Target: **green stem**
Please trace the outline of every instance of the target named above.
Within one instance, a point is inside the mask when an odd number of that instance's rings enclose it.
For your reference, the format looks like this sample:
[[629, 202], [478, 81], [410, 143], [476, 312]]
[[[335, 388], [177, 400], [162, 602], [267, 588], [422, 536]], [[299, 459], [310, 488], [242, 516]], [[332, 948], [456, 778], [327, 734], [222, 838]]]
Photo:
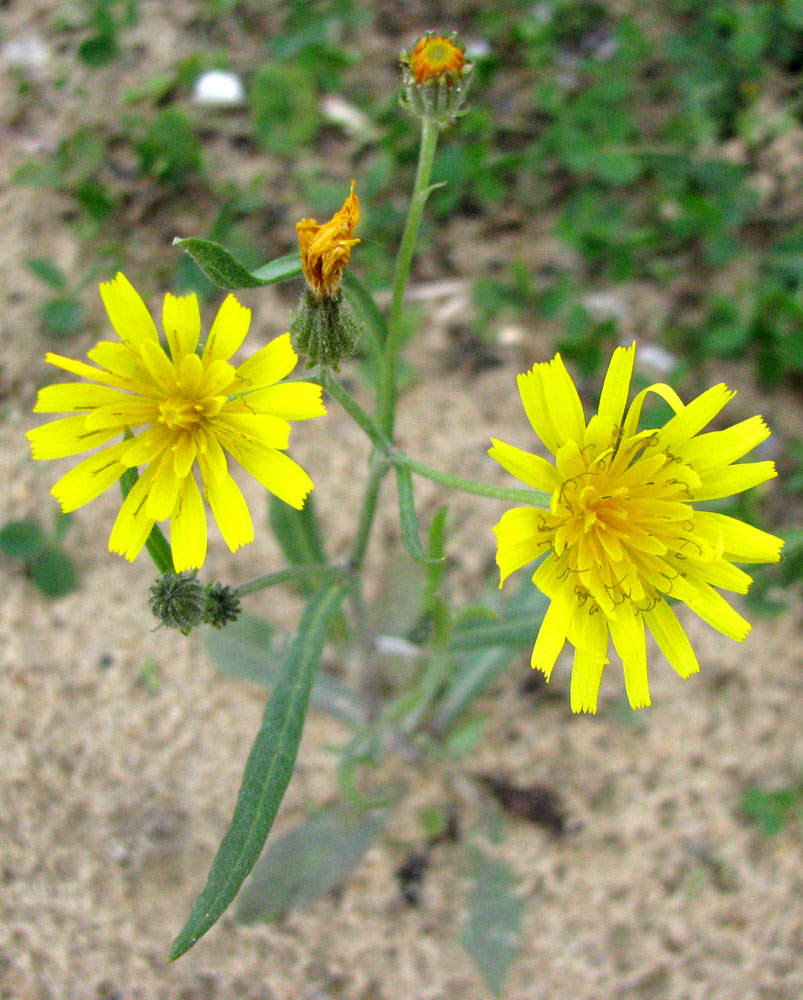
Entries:
[[392, 299], [383, 369], [381, 373], [378, 407], [378, 422], [380, 428], [387, 438], [392, 438], [395, 419], [396, 385], [396, 363], [402, 332], [402, 313], [403, 301], [423, 211], [430, 189], [429, 184], [439, 132], [438, 124], [423, 117], [419, 156], [414, 186], [404, 230], [395, 265]]
[[394, 465], [405, 467], [414, 473], [451, 488], [475, 495], [548, 509], [551, 497], [548, 493], [532, 489], [524, 490], [493, 486], [480, 483], [437, 470], [414, 459], [394, 447], [389, 456], [390, 460]]
[[321, 366], [320, 375], [320, 381], [322, 386], [343, 408], [366, 434], [379, 451], [387, 453], [390, 447], [390, 442], [384, 436], [375, 422], [353, 397], [341, 386], [328, 368]]
[[344, 577], [345, 573], [343, 567], [320, 563], [316, 564], [300, 565], [257, 577], [235, 588], [237, 595], [241, 597], [280, 584], [310, 577], [315, 577], [322, 583], [328, 580], [336, 580]]
[[390, 464], [386, 457], [378, 451], [374, 451], [369, 461], [369, 474], [364, 493], [358, 524], [346, 562], [347, 568], [359, 578], [359, 573], [365, 556], [376, 511], [382, 481], [389, 470]]

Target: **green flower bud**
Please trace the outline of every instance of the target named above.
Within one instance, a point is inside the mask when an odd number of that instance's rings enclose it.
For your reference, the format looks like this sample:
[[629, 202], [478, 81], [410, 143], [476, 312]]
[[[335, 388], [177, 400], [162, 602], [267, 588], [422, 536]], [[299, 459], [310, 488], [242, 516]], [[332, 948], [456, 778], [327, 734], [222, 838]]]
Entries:
[[466, 62], [464, 47], [454, 34], [448, 38], [429, 32], [416, 43], [411, 53], [402, 52], [400, 57], [404, 89], [399, 100], [404, 108], [419, 117], [431, 120], [441, 129], [445, 128], [457, 117], [466, 113], [464, 107], [472, 80], [473, 64]]
[[203, 616], [203, 621], [218, 629], [222, 628], [229, 622], [236, 621], [241, 609], [240, 602], [235, 589], [220, 583], [215, 583], [207, 585], [206, 592], [206, 604]]
[[176, 628], [186, 634], [203, 619], [206, 597], [205, 589], [197, 579], [195, 570], [186, 570], [180, 573], [166, 573], [154, 583], [150, 590], [149, 600], [152, 611], [162, 624], [170, 628]]
[[333, 295], [324, 295], [318, 299], [309, 288], [305, 288], [300, 299], [298, 309], [293, 315], [290, 327], [292, 344], [296, 352], [306, 356], [308, 369], [320, 363], [338, 372], [340, 360], [354, 354], [360, 333], [360, 326], [339, 290]]

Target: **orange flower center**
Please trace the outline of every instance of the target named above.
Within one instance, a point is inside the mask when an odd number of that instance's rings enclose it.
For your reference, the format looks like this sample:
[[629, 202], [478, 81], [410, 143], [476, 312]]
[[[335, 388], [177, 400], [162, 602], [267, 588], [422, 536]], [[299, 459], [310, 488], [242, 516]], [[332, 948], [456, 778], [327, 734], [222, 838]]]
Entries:
[[420, 85], [431, 79], [439, 78], [448, 71], [458, 74], [464, 65], [465, 57], [463, 51], [447, 39], [439, 36], [421, 38], [413, 49], [410, 59], [410, 65], [415, 81]]

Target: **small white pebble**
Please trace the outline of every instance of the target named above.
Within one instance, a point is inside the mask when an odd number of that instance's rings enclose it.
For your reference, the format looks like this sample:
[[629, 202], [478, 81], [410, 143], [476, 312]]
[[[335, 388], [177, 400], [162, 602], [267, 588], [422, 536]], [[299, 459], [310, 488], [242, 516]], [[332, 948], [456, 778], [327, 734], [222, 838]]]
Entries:
[[26, 70], [36, 70], [41, 68], [50, 60], [50, 50], [44, 41], [35, 33], [21, 35], [8, 41], [2, 48], [2, 60], [15, 67]]
[[658, 345], [641, 343], [638, 346], [637, 356], [640, 364], [654, 369], [661, 372], [669, 372], [676, 368], [678, 364], [678, 360], [674, 355]]
[[218, 70], [210, 70], [200, 75], [196, 80], [193, 92], [193, 100], [200, 104], [232, 106], [243, 103], [245, 96], [244, 88], [240, 79], [236, 74], [226, 71]]

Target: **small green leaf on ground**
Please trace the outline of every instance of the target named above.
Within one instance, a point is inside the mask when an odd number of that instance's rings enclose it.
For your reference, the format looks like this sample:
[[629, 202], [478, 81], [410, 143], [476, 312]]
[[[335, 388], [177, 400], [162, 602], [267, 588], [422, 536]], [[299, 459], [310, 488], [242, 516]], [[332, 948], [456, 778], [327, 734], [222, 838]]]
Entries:
[[346, 880], [356, 868], [387, 820], [390, 811], [383, 809], [360, 812], [340, 806], [329, 808], [275, 840], [257, 863], [241, 894], [238, 915], [244, 922], [277, 920], [289, 910], [311, 905], [334, 886]]
[[524, 901], [513, 893], [516, 883], [513, 872], [505, 861], [489, 856], [475, 846], [470, 848], [468, 856], [471, 885], [467, 899], [464, 925], [460, 940], [466, 951], [478, 967], [489, 990], [497, 996], [501, 995], [509, 968], [519, 949]]

